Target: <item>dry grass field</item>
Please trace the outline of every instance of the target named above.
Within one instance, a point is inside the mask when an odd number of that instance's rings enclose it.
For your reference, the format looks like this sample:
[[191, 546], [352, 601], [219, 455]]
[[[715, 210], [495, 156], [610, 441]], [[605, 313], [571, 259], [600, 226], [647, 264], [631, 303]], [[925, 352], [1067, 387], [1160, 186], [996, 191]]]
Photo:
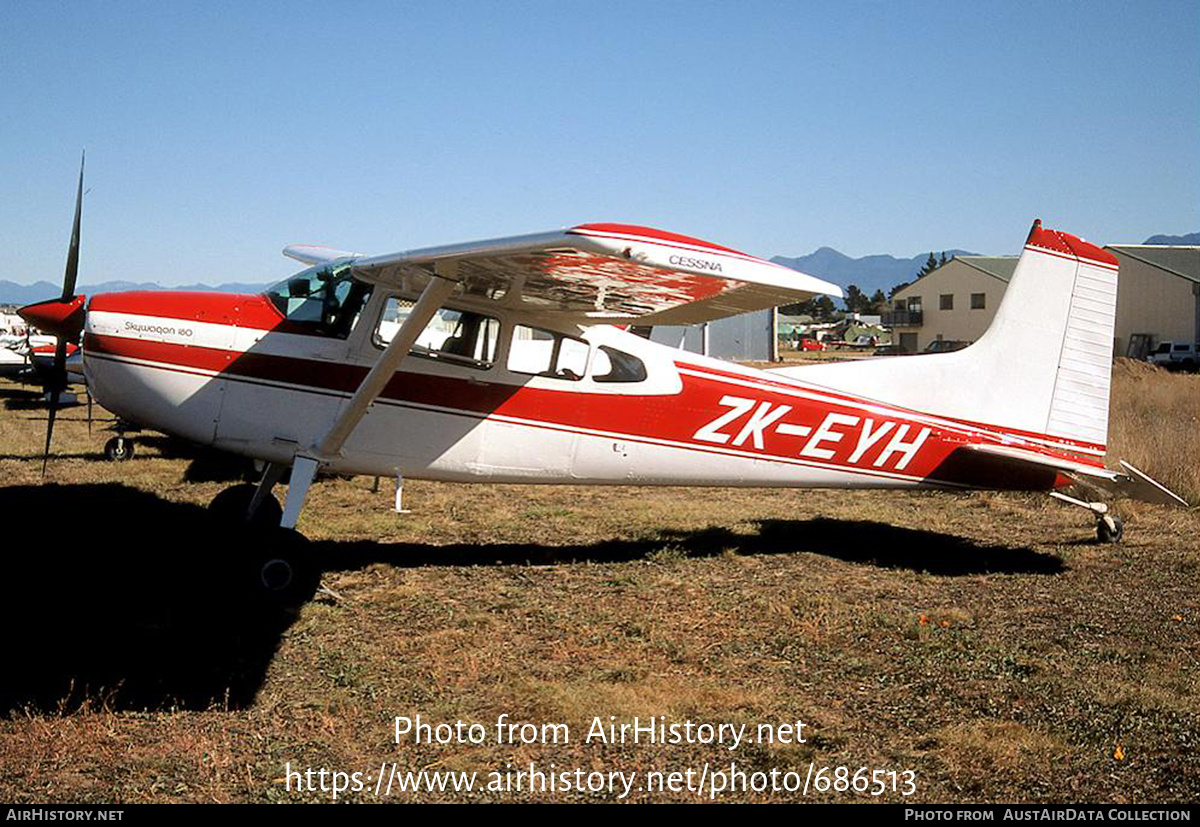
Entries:
[[[338, 799], [373, 801], [373, 776], [384, 762], [405, 770], [503, 770], [508, 767], [671, 772], [704, 767], [807, 773], [809, 765], [914, 771], [917, 802], [1195, 802], [1200, 788], [1200, 512], [1117, 502], [1127, 528], [1122, 545], [1098, 545], [1089, 515], [1038, 495], [471, 486], [412, 482], [405, 489], [407, 516], [390, 511], [391, 485], [373, 494], [370, 479], [327, 479], [316, 484], [301, 524], [328, 586], [296, 611], [268, 610], [239, 590], [239, 554], [251, 540], [213, 523], [202, 507], [239, 473], [238, 464], [147, 434], [132, 461], [115, 465], [99, 459], [103, 430], [89, 436], [81, 408], [64, 412], [46, 480], [39, 475], [45, 413], [27, 387], [0, 387], [0, 486], [7, 580], [1, 620], [6, 640], [0, 728], [0, 800], [11, 802], [227, 802], [330, 801], [328, 792], [287, 792], [284, 766], [372, 773], [367, 790]], [[1112, 455], [1128, 459], [1194, 501], [1200, 500], [1200, 379], [1124, 362], [1115, 368]], [[741, 724], [805, 722], [804, 744], [683, 745], [582, 743], [594, 716]], [[567, 744], [418, 744], [393, 741], [393, 718], [419, 714], [426, 721], [567, 723], [572, 738]], [[608, 800], [611, 793], [446, 793], [393, 794], [389, 800]], [[728, 801], [800, 801], [800, 793], [736, 791], [718, 797]], [[633, 791], [631, 800], [697, 800], [693, 793]], [[808, 801], [873, 800], [869, 795], [810, 791]]]

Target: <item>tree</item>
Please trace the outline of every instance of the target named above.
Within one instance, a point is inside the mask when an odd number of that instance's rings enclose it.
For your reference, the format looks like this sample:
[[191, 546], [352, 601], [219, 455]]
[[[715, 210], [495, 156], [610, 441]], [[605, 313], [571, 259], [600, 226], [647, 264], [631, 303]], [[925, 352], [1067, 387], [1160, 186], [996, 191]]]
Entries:
[[925, 276], [931, 273], [953, 260], [953, 256], [947, 257], [946, 251], [942, 251], [940, 259], [931, 251], [925, 264], [918, 274], [918, 278]]
[[828, 295], [819, 295], [813, 302], [815, 313], [815, 318], [820, 319], [829, 319], [835, 311], [833, 302]]
[[869, 301], [867, 297], [858, 286], [854, 284], [850, 284], [846, 289], [845, 294], [845, 303], [848, 311], [853, 313], [857, 312], [860, 313], [865, 311], [869, 305]]
[[870, 299], [869, 312], [873, 314], [881, 314], [887, 310], [888, 298], [881, 289], [877, 289]]
[[894, 297], [896, 293], [908, 286], [912, 282], [902, 282], [890, 288], [888, 295], [889, 300]]

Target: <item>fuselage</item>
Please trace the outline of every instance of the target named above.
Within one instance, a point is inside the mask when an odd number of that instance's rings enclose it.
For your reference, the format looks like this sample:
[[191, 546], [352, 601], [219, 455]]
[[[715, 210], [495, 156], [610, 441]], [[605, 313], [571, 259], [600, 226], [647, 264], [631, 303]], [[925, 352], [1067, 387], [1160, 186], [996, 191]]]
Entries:
[[[1054, 471], [1009, 476], [960, 460], [962, 447], [978, 443], [1012, 446], [1077, 460], [1091, 448], [1071, 441], [937, 416], [935, 406], [920, 412], [826, 387], [669, 348], [608, 325], [564, 328], [536, 311], [477, 298], [449, 302], [445, 331], [435, 331], [404, 362], [329, 467], [335, 472], [458, 481], [851, 488], [962, 487], [1049, 489], [1062, 482]], [[83, 347], [86, 376], [96, 400], [126, 420], [206, 445], [272, 462], [286, 463], [322, 436], [379, 355], [402, 300], [378, 289], [353, 307], [354, 318], [316, 324], [287, 293], [256, 295], [168, 292], [133, 292], [95, 296], [88, 307]]]

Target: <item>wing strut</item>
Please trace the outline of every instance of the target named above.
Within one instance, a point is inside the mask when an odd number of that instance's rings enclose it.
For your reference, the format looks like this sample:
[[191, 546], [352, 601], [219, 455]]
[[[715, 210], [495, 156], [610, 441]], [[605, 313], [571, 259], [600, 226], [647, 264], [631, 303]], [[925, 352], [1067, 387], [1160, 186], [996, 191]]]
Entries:
[[436, 275], [430, 280], [402, 325], [322, 439], [309, 449], [297, 453], [294, 459], [281, 525], [291, 530], [296, 525], [308, 490], [321, 463], [336, 456], [377, 397], [381, 393], [413, 346], [417, 338], [456, 286], [457, 262], [447, 261], [436, 263]]

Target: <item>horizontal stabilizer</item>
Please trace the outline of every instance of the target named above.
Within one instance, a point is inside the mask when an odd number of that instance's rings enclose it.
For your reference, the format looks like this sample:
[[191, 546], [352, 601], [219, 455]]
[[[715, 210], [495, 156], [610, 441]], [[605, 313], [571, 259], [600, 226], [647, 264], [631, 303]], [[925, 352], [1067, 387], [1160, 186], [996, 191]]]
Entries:
[[998, 457], [1003, 457], [1013, 461], [1035, 465], [1073, 475], [1081, 475], [1086, 477], [1107, 480], [1114, 480], [1120, 475], [1101, 466], [1078, 461], [1065, 457], [1054, 456], [1014, 446], [987, 444], [974, 444], [964, 447], [969, 450]]
[[1124, 475], [1119, 475], [1113, 485], [1117, 495], [1155, 504], [1182, 506], [1188, 506], [1187, 501], [1151, 478], [1143, 472], [1123, 460], [1119, 463], [1128, 473]]
[[1034, 483], [1040, 473], [1042, 480], [1051, 480], [1055, 474], [1060, 474], [1081, 485], [1096, 489], [1114, 498], [1127, 498], [1158, 505], [1189, 506], [1186, 501], [1127, 462], [1119, 461], [1125, 473], [1115, 471], [1062, 457], [1052, 456], [1012, 446], [985, 444], [965, 445], [930, 476], [933, 481], [977, 487], [1022, 490], [1043, 487]]

